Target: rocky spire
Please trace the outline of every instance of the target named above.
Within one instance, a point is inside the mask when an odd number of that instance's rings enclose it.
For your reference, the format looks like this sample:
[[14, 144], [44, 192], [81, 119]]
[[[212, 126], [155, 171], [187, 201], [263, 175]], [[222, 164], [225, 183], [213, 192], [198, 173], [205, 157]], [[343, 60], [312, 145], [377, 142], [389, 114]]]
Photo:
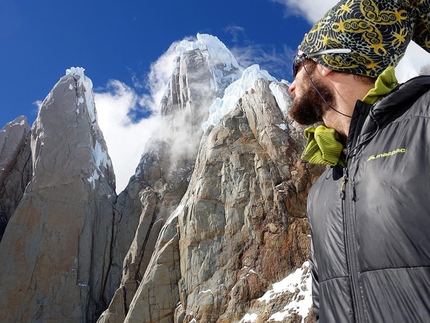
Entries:
[[[240, 76], [239, 67], [233, 56], [217, 38], [209, 35], [198, 35], [197, 41], [184, 40], [177, 45], [176, 51], [175, 66], [160, 106], [160, 114], [164, 122], [163, 129], [153, 135], [145, 148], [135, 174], [124, 191], [118, 197], [116, 217], [121, 220], [116, 223], [114, 240], [116, 250], [112, 263], [111, 278], [112, 286], [119, 284], [109, 308], [98, 322], [122, 322], [127, 314], [131, 302], [147, 269], [161, 229], [166, 220], [178, 205], [186, 191], [194, 166], [198, 148], [203, 132], [201, 125], [208, 118], [210, 105], [218, 95], [222, 95], [226, 87]], [[121, 282], [115, 280], [121, 275]]]
[[49, 321], [68, 322], [93, 321], [98, 309], [105, 307], [103, 293], [110, 257], [113, 215], [113, 204], [116, 200], [114, 174], [104, 141], [97, 124], [93, 103], [91, 83], [80, 69], [73, 69], [59, 81], [44, 101], [32, 129], [31, 136], [32, 172], [31, 180], [17, 208], [9, 220], [0, 248], [2, 263], [0, 286], [3, 295], [0, 299], [0, 322], [44, 322]]

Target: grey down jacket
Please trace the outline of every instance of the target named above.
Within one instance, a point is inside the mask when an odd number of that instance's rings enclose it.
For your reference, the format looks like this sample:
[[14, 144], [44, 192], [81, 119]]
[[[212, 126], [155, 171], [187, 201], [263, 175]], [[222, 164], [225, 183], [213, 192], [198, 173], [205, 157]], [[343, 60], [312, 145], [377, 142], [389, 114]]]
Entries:
[[373, 106], [358, 101], [352, 120], [347, 145], [346, 168], [338, 166], [326, 170], [311, 189], [308, 199], [308, 213], [312, 234], [312, 244], [310, 260], [313, 278], [313, 298], [315, 314], [319, 323], [364, 323], [407, 323], [430, 322], [430, 80], [430, 76], [420, 76], [398, 87], [386, 97]]

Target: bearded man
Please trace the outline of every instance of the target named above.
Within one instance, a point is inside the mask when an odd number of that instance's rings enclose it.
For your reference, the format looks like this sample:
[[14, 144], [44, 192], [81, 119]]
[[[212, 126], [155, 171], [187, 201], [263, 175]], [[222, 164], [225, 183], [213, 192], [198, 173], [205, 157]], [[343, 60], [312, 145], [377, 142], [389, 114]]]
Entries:
[[293, 63], [294, 81], [288, 90], [295, 100], [289, 114], [298, 123], [307, 125], [322, 122], [318, 127], [306, 129], [305, 134], [308, 142], [302, 158], [312, 163], [325, 164], [329, 166], [311, 189], [308, 199], [308, 214], [312, 236], [310, 261], [312, 270], [314, 314], [319, 323], [407, 323], [430, 322], [430, 76], [418, 76], [401, 85], [397, 84], [394, 68], [403, 56], [410, 41], [413, 40], [430, 52], [430, 4], [428, 0], [342, 0], [334, 7], [306, 34]]

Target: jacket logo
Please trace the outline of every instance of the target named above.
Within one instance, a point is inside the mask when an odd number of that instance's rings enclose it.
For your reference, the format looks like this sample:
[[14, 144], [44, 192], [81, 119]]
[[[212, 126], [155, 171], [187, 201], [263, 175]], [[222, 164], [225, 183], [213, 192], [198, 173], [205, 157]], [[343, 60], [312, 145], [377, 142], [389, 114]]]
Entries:
[[406, 151], [406, 149], [404, 148], [400, 148], [393, 151], [385, 153], [382, 153], [377, 155], [373, 155], [369, 157], [367, 161], [369, 161], [381, 158], [390, 157], [397, 154], [402, 153], [403, 155]]

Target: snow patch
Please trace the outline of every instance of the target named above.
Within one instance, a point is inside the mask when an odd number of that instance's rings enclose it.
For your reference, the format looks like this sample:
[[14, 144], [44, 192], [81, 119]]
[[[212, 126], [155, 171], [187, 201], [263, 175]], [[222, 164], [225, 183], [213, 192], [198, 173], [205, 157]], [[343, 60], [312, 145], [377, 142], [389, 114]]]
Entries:
[[[13, 121], [6, 124], [6, 126], [10, 127], [19, 126], [24, 126], [25, 124], [25, 120], [23, 119], [19, 122], [13, 122]], [[3, 128], [2, 132], [6, 132], [5, 128], [4, 130]]]
[[[260, 298], [256, 301], [262, 303], [262, 302], [275, 304], [280, 295], [287, 293], [291, 293], [291, 301], [280, 311], [271, 315], [267, 321], [270, 322], [278, 321], [283, 321], [294, 313], [295, 313], [301, 316], [301, 323], [304, 323], [304, 321], [307, 316], [312, 305], [312, 300], [311, 289], [312, 281], [309, 269], [309, 262], [305, 262], [301, 267], [281, 281], [272, 285], [272, 289], [268, 291]], [[251, 313], [247, 313], [238, 323], [256, 323], [260, 316], [256, 313], [252, 313], [252, 307], [251, 309]], [[260, 305], [256, 305], [258, 309]]]
[[288, 102], [285, 98], [285, 94], [286, 96], [285, 90], [281, 88], [281, 87], [278, 83], [274, 82], [272, 82], [269, 86], [270, 89], [280, 109], [285, 112], [289, 109], [291, 102]]
[[239, 79], [229, 85], [225, 90], [223, 98], [216, 98], [209, 109], [210, 114], [207, 121], [203, 123], [202, 127], [205, 132], [211, 125], [217, 125], [223, 116], [235, 108], [237, 103], [244, 93], [252, 88], [256, 80], [261, 78], [270, 81], [276, 81], [276, 79], [270, 75], [267, 71], [261, 70], [259, 65], [255, 64], [245, 69]]
[[247, 314], [241, 319], [239, 323], [255, 323], [257, 321], [258, 317], [258, 315], [254, 313], [252, 314]]
[[109, 164], [110, 167], [111, 163], [111, 162], [106, 151], [103, 148], [101, 144], [97, 141], [96, 142], [94, 147], [92, 150], [92, 156], [96, 169], [95, 169], [93, 174], [91, 177], [87, 179], [89, 182], [93, 184], [93, 188], [95, 188], [95, 183], [100, 177], [100, 176], [104, 177], [104, 174], [100, 167], [103, 166], [106, 170]]
[[95, 185], [96, 181], [100, 178], [99, 172], [98, 174], [97, 169], [96, 171], [95, 169], [93, 174], [89, 179], [88, 177], [87, 181], [92, 184], [93, 188], [94, 189], [95, 189]]
[[106, 169], [109, 162], [110, 162], [108, 158], [107, 152], [106, 152], [98, 141], [96, 141], [95, 146], [92, 151], [93, 160], [97, 169], [97, 170], [101, 172], [100, 166], [104, 166]]
[[283, 124], [278, 125], [279, 128], [284, 131], [288, 129], [288, 127], [285, 123], [281, 123]]
[[52, 91], [50, 92], [49, 92], [42, 102], [41, 104], [37, 103], [39, 109], [48, 101], [51, 99], [52, 95]]
[[296, 313], [302, 317], [302, 323], [308, 314], [310, 309], [312, 306], [312, 298], [311, 291], [312, 281], [309, 274], [306, 275], [309, 269], [309, 262], [305, 262], [301, 267], [281, 281], [272, 285], [272, 289], [266, 292], [258, 301], [264, 302], [262, 301], [268, 302], [274, 299], [280, 294], [288, 292], [294, 294], [292, 301], [279, 312], [272, 315], [269, 319], [269, 321], [282, 321], [292, 313]]
[[87, 284], [83, 283], [78, 283], [78, 285], [76, 286], [83, 288], [88, 288], [91, 287]]

